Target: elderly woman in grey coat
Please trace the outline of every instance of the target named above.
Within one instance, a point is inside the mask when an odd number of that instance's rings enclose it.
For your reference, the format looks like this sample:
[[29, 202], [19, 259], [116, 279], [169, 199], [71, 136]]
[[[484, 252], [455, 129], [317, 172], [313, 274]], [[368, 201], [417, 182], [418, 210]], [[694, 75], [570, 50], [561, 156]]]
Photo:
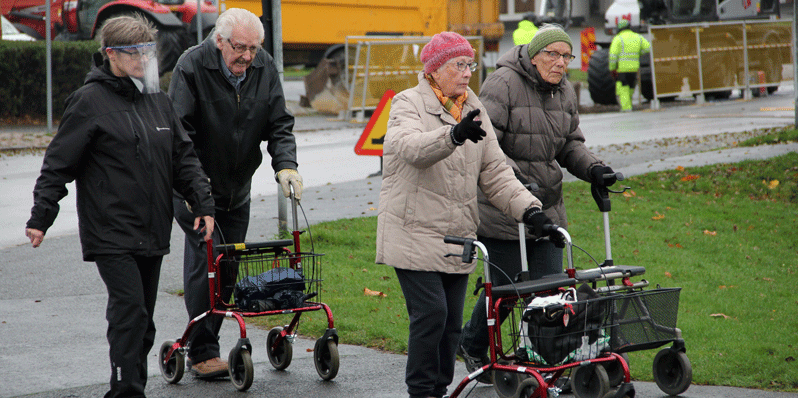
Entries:
[[407, 391], [410, 397], [443, 397], [453, 379], [457, 345], [461, 331], [463, 309], [469, 273], [474, 271], [476, 264], [463, 264], [459, 257], [444, 257], [447, 253], [460, 252], [462, 248], [443, 243], [444, 235], [475, 238], [479, 219], [476, 194], [481, 190], [489, 201], [513, 220], [523, 221], [540, 229], [549, 221], [541, 211], [541, 202], [516, 179], [500, 148], [486, 111], [468, 84], [475, 66], [473, 49], [466, 39], [454, 32], [443, 32], [434, 36], [421, 52], [424, 71], [418, 76], [419, 84], [396, 95], [392, 102], [384, 145], [384, 168], [378, 215], [376, 262], [394, 267], [405, 298], [410, 322], [406, 374]]
[[[614, 177], [604, 178], [605, 174], [610, 175], [614, 172], [587, 149], [584, 137], [579, 127], [578, 102], [573, 86], [565, 77], [568, 63], [575, 57], [569, 35], [556, 25], [546, 25], [540, 29], [528, 44], [516, 46], [497, 60], [497, 69], [483, 83], [480, 95], [507, 161], [525, 182], [537, 184], [538, 190], [533, 192], [543, 202], [543, 211], [555, 224], [566, 227], [567, 221], [562, 195], [562, 167], [584, 181], [612, 185], [615, 181]], [[505, 271], [492, 273], [494, 285], [502, 285], [510, 282], [505, 276], [513, 277], [521, 271], [521, 256], [517, 223], [494, 206], [484, 194], [479, 196], [480, 225], [477, 234], [480, 241], [486, 245], [492, 262]], [[463, 329], [460, 349], [469, 370], [480, 367], [487, 361], [488, 335], [483, 292], [475, 306], [470, 320]], [[562, 271], [562, 250], [548, 240], [536, 240], [537, 236], [526, 235], [526, 247], [531, 280]], [[490, 382], [487, 373], [477, 379], [482, 382]]]

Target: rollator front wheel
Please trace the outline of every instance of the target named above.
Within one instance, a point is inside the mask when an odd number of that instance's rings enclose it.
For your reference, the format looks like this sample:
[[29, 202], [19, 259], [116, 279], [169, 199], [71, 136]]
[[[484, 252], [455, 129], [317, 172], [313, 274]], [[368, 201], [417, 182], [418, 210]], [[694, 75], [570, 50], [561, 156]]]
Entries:
[[658, 387], [665, 393], [673, 396], [678, 395], [687, 390], [692, 381], [692, 367], [687, 355], [683, 352], [668, 348], [666, 348], [658, 352], [653, 362], [653, 377]]
[[169, 358], [166, 358], [171, 348], [175, 343], [175, 341], [170, 340], [164, 342], [160, 348], [159, 353], [159, 368], [164, 379], [171, 384], [176, 384], [181, 380], [185, 369], [185, 357], [179, 350], [175, 350]]
[[320, 339], [316, 341], [314, 352], [314, 361], [317, 372], [322, 379], [329, 381], [336, 377], [339, 369], [340, 361], [338, 347], [337, 343], [331, 339]]
[[253, 382], [254, 378], [254, 366], [251, 357], [251, 353], [245, 349], [239, 349], [230, 351], [228, 362], [228, 369], [232, 384], [239, 391], [245, 391], [249, 389]]

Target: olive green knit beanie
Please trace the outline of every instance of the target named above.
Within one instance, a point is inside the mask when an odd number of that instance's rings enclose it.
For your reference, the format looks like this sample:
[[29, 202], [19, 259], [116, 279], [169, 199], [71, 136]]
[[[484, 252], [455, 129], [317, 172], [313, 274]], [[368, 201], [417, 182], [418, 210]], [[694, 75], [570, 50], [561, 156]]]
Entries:
[[540, 28], [530, 42], [528, 48], [529, 57], [532, 58], [541, 50], [550, 44], [557, 42], [566, 42], [573, 52], [573, 48], [571, 40], [567, 33], [560, 27], [556, 25], [545, 25]]

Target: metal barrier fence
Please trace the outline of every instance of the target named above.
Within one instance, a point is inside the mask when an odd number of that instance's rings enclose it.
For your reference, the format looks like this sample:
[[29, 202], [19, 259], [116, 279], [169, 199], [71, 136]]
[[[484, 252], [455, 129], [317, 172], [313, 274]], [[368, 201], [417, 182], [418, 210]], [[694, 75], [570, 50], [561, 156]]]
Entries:
[[[383, 95], [389, 89], [398, 92], [416, 86], [418, 82], [418, 74], [424, 69], [420, 59], [421, 50], [432, 37], [384, 36], [348, 36], [345, 42], [345, 57], [346, 63], [344, 79], [349, 95], [345, 118], [350, 119], [356, 114], [356, 119], [362, 122], [366, 111], [375, 109]], [[475, 50], [475, 60], [479, 66], [472, 76], [469, 86], [477, 94], [483, 79], [482, 57], [484, 53], [484, 42], [482, 36], [465, 36]]]
[[696, 95], [697, 102], [703, 103], [705, 94], [728, 98], [734, 88], [743, 90], [745, 99], [751, 99], [752, 91], [756, 94], [775, 91], [782, 79], [783, 64], [794, 64], [792, 57], [792, 21], [736, 21], [697, 24], [650, 26], [649, 31], [652, 41], [651, 64], [654, 95], [651, 108], [659, 109], [659, 98], [677, 96]]

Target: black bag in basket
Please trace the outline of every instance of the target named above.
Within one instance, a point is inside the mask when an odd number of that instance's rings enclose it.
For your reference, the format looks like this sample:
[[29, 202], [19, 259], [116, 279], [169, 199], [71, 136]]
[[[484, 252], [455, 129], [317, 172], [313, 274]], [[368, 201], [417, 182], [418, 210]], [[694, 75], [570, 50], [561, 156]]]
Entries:
[[606, 315], [606, 301], [600, 300], [586, 301], [599, 298], [598, 294], [586, 284], [582, 284], [576, 292], [575, 301], [572, 288], [561, 296], [544, 300], [549, 303], [531, 302], [524, 311], [521, 323], [522, 343], [528, 359], [534, 362], [541, 362], [545, 365], [556, 365], [577, 360], [591, 359], [597, 357], [604, 348], [608, 347], [608, 339], [601, 325]]
[[295, 308], [301, 306], [304, 295], [305, 283], [303, 274], [299, 271], [290, 268], [278, 267], [256, 276], [249, 276], [241, 279], [235, 286], [235, 302], [237, 307], [243, 310], [260, 312], [286, 308]]

